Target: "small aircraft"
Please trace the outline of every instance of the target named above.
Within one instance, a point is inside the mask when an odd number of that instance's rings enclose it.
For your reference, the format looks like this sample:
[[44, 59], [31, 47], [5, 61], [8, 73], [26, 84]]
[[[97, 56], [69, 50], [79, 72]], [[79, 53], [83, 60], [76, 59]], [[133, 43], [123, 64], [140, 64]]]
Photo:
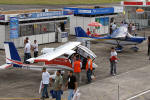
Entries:
[[98, 41], [98, 42], [110, 44], [117, 45], [116, 50], [118, 51], [122, 51], [124, 45], [134, 45], [136, 46], [132, 49], [135, 51], [138, 51], [138, 47], [137, 49], [136, 45], [141, 43], [145, 40], [147, 39], [144, 37], [136, 36], [132, 36], [132, 35], [128, 33], [128, 30], [126, 26], [122, 26], [113, 31], [113, 33], [108, 35], [99, 37], [95, 37], [87, 35], [85, 31], [80, 27], [75, 27], [76, 38], [77, 36], [78, 40], [85, 41]]
[[[77, 53], [83, 58], [87, 58], [85, 57], [90, 56], [93, 60], [97, 57], [96, 56], [92, 51], [85, 47], [81, 45], [80, 46], [81, 42], [69, 42], [56, 48], [43, 48], [42, 51], [43, 54], [42, 55], [35, 58], [31, 58], [27, 60], [28, 62], [32, 63], [36, 63], [36, 65], [30, 64], [25, 64], [21, 62], [21, 59], [13, 42], [4, 42], [5, 51], [6, 57], [6, 64], [5, 64], [1, 66], [0, 65], [0, 69], [5, 69], [12, 66], [15, 67], [23, 68], [27, 69], [36, 70], [40, 70], [44, 67], [46, 67], [48, 71], [49, 70], [73, 70], [72, 65], [69, 59], [71, 59], [72, 56]], [[37, 62], [42, 62], [45, 64], [43, 65], [37, 65]], [[98, 66], [94, 63], [92, 64], [96, 67]], [[77, 51], [74, 51], [75, 50]]]

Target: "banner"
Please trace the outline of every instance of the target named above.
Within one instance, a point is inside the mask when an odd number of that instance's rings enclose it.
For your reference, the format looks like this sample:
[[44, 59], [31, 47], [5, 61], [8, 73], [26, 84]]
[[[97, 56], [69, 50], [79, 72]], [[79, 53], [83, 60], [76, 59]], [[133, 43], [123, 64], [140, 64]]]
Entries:
[[19, 21], [17, 17], [10, 17], [10, 39], [18, 38], [18, 31], [19, 25]]
[[20, 14], [17, 16], [19, 19], [23, 19], [36, 18], [50, 17], [61, 16], [65, 15], [64, 14], [63, 11], [52, 11], [50, 12], [46, 12], [34, 13]]
[[0, 15], [0, 20], [5, 20], [5, 15]]
[[[90, 8], [64, 8], [64, 10], [71, 10], [74, 14], [86, 14], [86, 15], [96, 15], [96, 14], [111, 14], [114, 13], [114, 8], [113, 7], [109, 7], [109, 8], [95, 8], [95, 9], [90, 9]], [[115, 10], [118, 10], [117, 8]], [[120, 10], [120, 9], [119, 10]]]

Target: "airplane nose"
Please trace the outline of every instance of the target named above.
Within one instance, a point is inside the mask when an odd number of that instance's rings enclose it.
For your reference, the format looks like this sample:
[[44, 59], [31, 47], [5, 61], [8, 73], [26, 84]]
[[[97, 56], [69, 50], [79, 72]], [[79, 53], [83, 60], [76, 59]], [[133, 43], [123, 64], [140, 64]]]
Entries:
[[33, 63], [34, 63], [35, 58], [31, 58], [27, 60], [28, 62]]

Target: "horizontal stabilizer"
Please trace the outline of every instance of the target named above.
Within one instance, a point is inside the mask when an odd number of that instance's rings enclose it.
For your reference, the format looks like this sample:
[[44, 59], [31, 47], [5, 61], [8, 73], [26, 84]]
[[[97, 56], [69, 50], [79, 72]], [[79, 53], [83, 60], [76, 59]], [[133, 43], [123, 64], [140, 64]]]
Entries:
[[12, 64], [5, 64], [0, 66], [0, 71], [2, 69], [6, 69], [12, 66]]

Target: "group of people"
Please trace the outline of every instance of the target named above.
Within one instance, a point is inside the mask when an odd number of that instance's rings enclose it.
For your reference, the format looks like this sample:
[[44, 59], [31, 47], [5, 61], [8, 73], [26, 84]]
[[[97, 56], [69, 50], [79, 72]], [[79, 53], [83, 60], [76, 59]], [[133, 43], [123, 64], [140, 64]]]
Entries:
[[24, 41], [24, 63], [28, 64], [30, 62], [25, 61], [30, 58], [31, 58], [31, 50], [35, 51], [34, 52], [34, 57], [37, 57], [38, 55], [38, 47], [37, 40], [34, 40], [34, 42], [32, 45], [31, 42], [27, 36]]
[[[81, 82], [81, 75], [82, 61], [80, 60], [80, 56], [76, 54], [72, 57], [72, 61], [71, 61], [72, 63], [73, 71], [69, 71], [68, 74], [67, 81], [65, 82], [65, 86], [64, 90], [67, 90], [67, 88], [69, 89], [68, 100], [71, 100], [72, 99], [74, 94], [77, 89], [77, 88]], [[53, 83], [51, 77], [50, 79], [50, 74], [47, 72], [45, 66], [42, 71], [43, 72], [42, 75], [42, 83], [44, 84], [44, 88], [42, 94], [42, 99], [47, 98], [49, 98], [47, 90], [48, 85], [53, 86], [53, 90], [51, 91], [52, 97], [55, 97], [56, 99], [57, 100], [61, 100], [62, 89], [63, 83], [63, 79], [61, 75], [61, 71], [59, 70], [56, 75], [55, 80]], [[92, 64], [92, 58], [91, 60], [90, 56], [87, 56], [86, 70], [87, 80], [88, 83], [91, 83], [92, 78], [91, 77], [93, 69]], [[56, 96], [53, 96], [54, 95]]]
[[[77, 54], [75, 54], [71, 59], [71, 60], [73, 71], [69, 71], [68, 74], [67, 80], [65, 84], [65, 91], [67, 88], [69, 89], [68, 100], [71, 100], [74, 94], [81, 82], [81, 70], [83, 66], [84, 65], [82, 59], [81, 61], [81, 57]], [[52, 86], [53, 83], [53, 91], [50, 93], [53, 93], [55, 96], [56, 100], [61, 100], [62, 89], [63, 83], [63, 77], [61, 76], [61, 72], [59, 69], [56, 74], [55, 80], [56, 81], [52, 82], [52, 78], [50, 78], [50, 74], [47, 72], [45, 67], [43, 67], [42, 72], [42, 81], [44, 88], [43, 87], [42, 97], [41, 97], [42, 99], [49, 98], [48, 92], [47, 89], [48, 86]], [[38, 55], [38, 45], [36, 40], [34, 40], [34, 44], [31, 44], [31, 43], [28, 37], [26, 37], [26, 39], [24, 41], [24, 62], [27, 63], [29, 62], [25, 61], [30, 58], [31, 58], [31, 50], [35, 51], [34, 52], [34, 57], [37, 57]], [[117, 52], [116, 52], [114, 47], [111, 48], [110, 65], [110, 74], [112, 75], [116, 75], [116, 64], [118, 60], [117, 56]], [[91, 58], [89, 57], [91, 56], [87, 56], [86, 61], [85, 67], [87, 79], [87, 83], [91, 83], [92, 79], [91, 77], [93, 72], [93, 63]]]
[[[42, 72], [42, 78], [43, 90], [41, 99], [45, 100], [43, 99], [48, 98], [49, 98], [49, 97], [48, 93], [47, 88], [49, 85], [52, 86], [52, 78], [51, 78], [49, 73], [46, 71], [46, 67], [43, 67]], [[53, 96], [55, 93], [55, 96], [56, 100], [61, 100], [61, 95], [62, 91], [61, 90], [63, 83], [63, 79], [61, 75], [61, 71], [59, 69], [56, 74], [56, 75], [53, 87]]]
[[136, 27], [134, 23], [130, 23], [128, 26], [128, 29], [129, 33], [134, 35], [135, 37], [136, 35]]
[[[123, 20], [120, 25], [121, 26], [126, 26], [128, 28], [128, 32], [133, 35], [136, 36], [136, 27], [134, 23], [130, 23], [128, 24], [127, 22], [123, 22]], [[113, 21], [110, 25], [110, 34], [112, 34], [114, 30], [118, 29], [117, 28], [117, 24], [114, 22]]]
[[[75, 61], [72, 62], [73, 66], [72, 66], [74, 70], [74, 75], [76, 76], [78, 84], [81, 83], [81, 71], [82, 65], [84, 65], [82, 61], [80, 60], [80, 56], [79, 55], [75, 55], [73, 59]], [[89, 57], [91, 56], [87, 56], [87, 59], [85, 67], [87, 79], [87, 83], [91, 83], [91, 79], [92, 81], [91, 77], [93, 69], [93, 67], [92, 63], [93, 63], [91, 58]]]

